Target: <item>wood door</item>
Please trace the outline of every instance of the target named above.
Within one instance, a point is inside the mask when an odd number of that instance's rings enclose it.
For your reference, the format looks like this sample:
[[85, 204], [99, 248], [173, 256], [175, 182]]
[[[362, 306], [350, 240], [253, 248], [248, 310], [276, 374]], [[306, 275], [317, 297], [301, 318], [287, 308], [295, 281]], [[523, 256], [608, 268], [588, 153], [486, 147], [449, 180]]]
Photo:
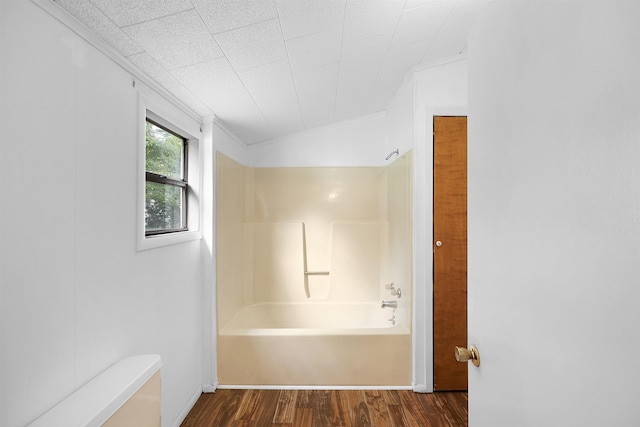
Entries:
[[434, 117], [434, 149], [433, 234], [434, 238], [433, 251], [434, 280], [433, 285], [434, 317], [433, 321], [434, 335], [434, 390], [467, 390], [467, 363], [456, 362], [454, 355], [455, 346], [467, 347], [467, 117]]

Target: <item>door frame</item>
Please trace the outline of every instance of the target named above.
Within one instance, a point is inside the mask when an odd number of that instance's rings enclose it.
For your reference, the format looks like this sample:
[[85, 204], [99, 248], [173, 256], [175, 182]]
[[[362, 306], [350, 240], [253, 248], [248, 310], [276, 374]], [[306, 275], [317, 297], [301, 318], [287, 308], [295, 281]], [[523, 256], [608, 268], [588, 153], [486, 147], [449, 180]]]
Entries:
[[460, 107], [434, 106], [415, 113], [414, 127], [413, 212], [413, 303], [412, 311], [413, 371], [412, 387], [414, 392], [429, 393], [434, 392], [433, 381], [433, 259], [432, 253], [433, 227], [433, 116], [468, 116], [467, 106]]

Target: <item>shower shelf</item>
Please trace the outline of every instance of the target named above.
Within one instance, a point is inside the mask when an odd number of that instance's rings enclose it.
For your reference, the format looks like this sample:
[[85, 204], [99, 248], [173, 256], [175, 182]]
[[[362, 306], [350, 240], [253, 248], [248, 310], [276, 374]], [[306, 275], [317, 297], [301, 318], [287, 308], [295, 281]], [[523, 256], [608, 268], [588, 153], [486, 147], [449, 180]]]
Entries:
[[311, 275], [328, 275], [331, 273], [328, 271], [305, 271], [304, 274], [308, 276]]

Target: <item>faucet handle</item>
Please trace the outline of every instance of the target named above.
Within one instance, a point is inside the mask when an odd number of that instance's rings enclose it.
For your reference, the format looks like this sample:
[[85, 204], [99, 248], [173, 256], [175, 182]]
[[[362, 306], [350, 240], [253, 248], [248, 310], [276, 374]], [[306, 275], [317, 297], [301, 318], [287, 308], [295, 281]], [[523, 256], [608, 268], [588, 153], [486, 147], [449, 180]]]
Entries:
[[385, 284], [385, 289], [388, 290], [393, 290], [394, 288], [394, 283], [388, 283], [390, 284]]

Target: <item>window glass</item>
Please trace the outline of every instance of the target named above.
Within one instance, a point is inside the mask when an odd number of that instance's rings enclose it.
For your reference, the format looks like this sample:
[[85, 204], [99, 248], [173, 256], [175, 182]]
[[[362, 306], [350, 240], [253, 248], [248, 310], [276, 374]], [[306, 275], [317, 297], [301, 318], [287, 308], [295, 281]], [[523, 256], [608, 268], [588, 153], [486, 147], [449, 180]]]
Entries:
[[147, 119], [146, 126], [145, 157], [146, 178], [145, 189], [145, 235], [152, 235], [187, 230], [186, 222], [187, 214], [187, 194], [188, 188], [186, 176], [186, 139]]
[[171, 178], [183, 180], [184, 172], [184, 139], [168, 131], [147, 120], [146, 127], [146, 171]]
[[147, 232], [155, 232], [165, 230], [179, 229], [183, 228], [184, 220], [183, 216], [184, 196], [184, 188], [176, 186], [146, 181], [145, 216], [145, 227]]

